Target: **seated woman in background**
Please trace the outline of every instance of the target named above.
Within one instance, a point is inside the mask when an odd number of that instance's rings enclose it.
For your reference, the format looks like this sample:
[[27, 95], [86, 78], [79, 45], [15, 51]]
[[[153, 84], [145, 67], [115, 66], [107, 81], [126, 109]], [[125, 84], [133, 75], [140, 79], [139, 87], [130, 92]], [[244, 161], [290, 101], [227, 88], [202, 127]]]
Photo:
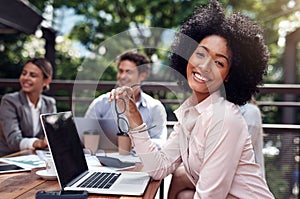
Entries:
[[19, 78], [19, 81], [22, 89], [20, 91], [4, 95], [1, 101], [0, 108], [0, 156], [2, 156], [25, 149], [42, 149], [47, 147], [47, 143], [44, 137], [39, 118], [39, 115], [43, 113], [51, 113], [56, 112], [56, 102], [54, 98], [42, 95], [42, 92], [49, 89], [49, 85], [52, 79], [52, 75], [53, 71], [52, 66], [45, 58], [34, 58], [27, 61]]

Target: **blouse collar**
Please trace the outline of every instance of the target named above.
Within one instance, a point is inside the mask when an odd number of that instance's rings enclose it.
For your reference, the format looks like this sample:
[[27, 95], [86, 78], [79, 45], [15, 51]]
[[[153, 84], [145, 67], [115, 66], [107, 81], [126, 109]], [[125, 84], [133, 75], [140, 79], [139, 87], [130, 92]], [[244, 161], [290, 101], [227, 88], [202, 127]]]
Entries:
[[42, 105], [41, 100], [41, 96], [39, 99], [37, 105], [37, 107], [35, 107], [35, 106], [30, 100], [28, 96], [26, 95], [27, 100], [30, 108], [35, 109], [36, 109], [40, 110]]
[[195, 94], [193, 94], [174, 112], [178, 119], [179, 120], [183, 118], [184, 118], [188, 111], [190, 113], [193, 112], [197, 112], [198, 115], [204, 112], [209, 109], [212, 105], [220, 101], [221, 100], [223, 100], [223, 96], [222, 98], [221, 95], [220, 91], [217, 91], [213, 93], [205, 99], [202, 102], [198, 103]]

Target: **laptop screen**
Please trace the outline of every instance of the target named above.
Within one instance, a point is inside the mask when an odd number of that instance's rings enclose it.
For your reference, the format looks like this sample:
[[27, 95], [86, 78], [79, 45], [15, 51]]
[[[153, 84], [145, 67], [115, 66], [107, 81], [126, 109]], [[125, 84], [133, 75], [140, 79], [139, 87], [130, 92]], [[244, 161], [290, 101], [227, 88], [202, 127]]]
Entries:
[[88, 168], [84, 155], [81, 143], [76, 128], [71, 111], [66, 112], [62, 112], [54, 114], [44, 114], [40, 115], [43, 126], [49, 145], [50, 150], [52, 154], [53, 159], [55, 163], [56, 169], [60, 183], [63, 188], [73, 179], [83, 173], [83, 172], [88, 170]]

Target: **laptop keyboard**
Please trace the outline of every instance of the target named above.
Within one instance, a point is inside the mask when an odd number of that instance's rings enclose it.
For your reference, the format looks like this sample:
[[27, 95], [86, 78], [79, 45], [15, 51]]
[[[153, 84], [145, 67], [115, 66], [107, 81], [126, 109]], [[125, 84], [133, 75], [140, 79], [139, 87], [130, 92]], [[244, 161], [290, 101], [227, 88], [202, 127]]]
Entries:
[[116, 181], [121, 174], [115, 173], [99, 172], [95, 172], [88, 178], [81, 183], [78, 187], [91, 188], [102, 188], [106, 189], [110, 188], [112, 184]]

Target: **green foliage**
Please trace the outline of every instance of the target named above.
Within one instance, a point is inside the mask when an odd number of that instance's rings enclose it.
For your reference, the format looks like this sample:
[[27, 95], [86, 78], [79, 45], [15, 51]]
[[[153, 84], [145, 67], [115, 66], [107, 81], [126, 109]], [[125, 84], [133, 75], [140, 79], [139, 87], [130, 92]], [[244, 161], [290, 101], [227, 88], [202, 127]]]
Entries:
[[63, 42], [56, 45], [57, 54], [56, 55], [56, 63], [57, 65], [55, 73], [55, 78], [57, 79], [61, 79], [72, 80], [76, 78], [78, 68], [82, 62], [83, 58], [73, 55], [76, 54], [76, 53], [74, 49], [72, 49], [72, 42], [70, 41], [66, 38]]
[[[76, 0], [72, 1], [58, 0], [53, 1], [47, 0], [32, 0], [29, 2], [42, 12], [44, 11], [46, 5], [53, 5], [54, 9], [63, 8], [70, 8], [74, 9], [75, 13], [84, 17], [84, 20], [77, 23], [68, 36], [69, 39], [76, 40], [82, 43], [88, 49], [95, 53], [101, 43], [111, 37], [131, 28], [156, 27], [172, 29], [177, 29], [182, 23], [192, 12], [195, 6], [204, 5], [208, 0], [183, 1], [173, 0], [157, 0], [159, 1], [147, 0], [142, 1], [136, 0], [105, 0], [101, 1], [95, 0]], [[281, 60], [282, 52], [278, 50], [277, 42], [278, 40], [278, 25], [281, 20], [287, 18], [293, 11], [286, 6], [289, 0], [279, 0], [258, 1], [246, 0], [242, 1], [236, 0], [223, 0], [222, 2], [225, 7], [227, 12], [240, 11], [259, 22], [264, 28], [266, 41], [269, 46], [271, 54], [270, 64], [275, 68], [267, 75], [266, 82], [278, 82], [278, 78], [274, 79], [271, 78], [272, 74], [278, 72], [282, 74], [282, 64]], [[5, 49], [0, 58], [1, 73], [0, 77], [14, 77], [16, 73], [12, 74], [15, 69], [20, 68], [27, 57], [22, 54], [22, 44], [26, 41], [29, 36], [11, 35], [0, 35], [0, 41], [5, 41]], [[58, 49], [58, 53], [56, 61], [58, 66], [56, 77], [64, 79], [72, 79], [76, 76], [77, 68], [82, 60], [69, 56]], [[167, 53], [161, 53], [158, 49], [146, 50], [146, 53], [150, 56], [156, 53], [160, 59], [167, 61]], [[152, 35], [144, 42], [152, 46], [159, 46], [159, 35]], [[8, 69], [2, 68], [8, 64], [17, 68]], [[60, 20], [53, 20], [56, 22]], [[121, 51], [126, 49], [119, 49]]]
[[[101, 1], [93, 0], [73, 1], [57, 0], [52, 4], [56, 8], [66, 7], [74, 9], [76, 14], [84, 16], [84, 20], [80, 22], [74, 27], [69, 36], [70, 38], [81, 42], [88, 49], [95, 53], [99, 44], [113, 36], [118, 34], [131, 28], [156, 27], [173, 29], [177, 29], [182, 23], [193, 11], [195, 6], [207, 4], [208, 0], [203, 0], [189, 1], [185, 0], [181, 1], [175, 0], [157, 0], [159, 1], [147, 0], [142, 1], [136, 0], [105, 0]], [[278, 82], [282, 77], [282, 63], [281, 61], [282, 51], [278, 51], [278, 25], [281, 20], [287, 18], [293, 11], [287, 7], [289, 0], [279, 0], [258, 1], [246, 0], [242, 1], [236, 0], [223, 0], [222, 2], [227, 12], [234, 12], [239, 11], [244, 13], [259, 23], [264, 29], [266, 42], [269, 46], [271, 54], [271, 58], [270, 63], [273, 67], [273, 71], [269, 71], [266, 82]], [[158, 46], [158, 42], [157, 35], [152, 35], [143, 42], [152, 46]], [[158, 49], [146, 52], [150, 56], [155, 53], [158, 54], [160, 59], [166, 60], [166, 56], [162, 56]], [[281, 77], [274, 79], [271, 77], [273, 73], [280, 73]]]
[[98, 1], [92, 0], [94, 1], [80, 1], [75, 3], [72, 1], [55, 1], [54, 6], [58, 8], [62, 5], [75, 9], [76, 13], [85, 17], [85, 20], [76, 25], [70, 34], [71, 38], [76, 39], [84, 44], [89, 49], [93, 51], [96, 43], [96, 46], [110, 37], [122, 32], [130, 28], [139, 28], [143, 26], [151, 27], [174, 28], [178, 27], [187, 16], [191, 14], [195, 6], [207, 3], [208, 2], [203, 0], [191, 1], [175, 1], [165, 0], [155, 1], [149, 0], [145, 1], [133, 0], [125, 0], [121, 1], [117, 0], [108, 0]]
[[1, 53], [0, 54], [0, 78], [13, 78], [18, 77], [21, 72], [22, 68], [22, 63], [24, 60], [19, 58], [23, 58], [21, 52], [23, 48], [24, 41], [26, 40], [26, 35], [22, 34], [21, 35], [17, 34], [3, 35], [0, 34], [0, 44], [3, 44], [3, 48]]

